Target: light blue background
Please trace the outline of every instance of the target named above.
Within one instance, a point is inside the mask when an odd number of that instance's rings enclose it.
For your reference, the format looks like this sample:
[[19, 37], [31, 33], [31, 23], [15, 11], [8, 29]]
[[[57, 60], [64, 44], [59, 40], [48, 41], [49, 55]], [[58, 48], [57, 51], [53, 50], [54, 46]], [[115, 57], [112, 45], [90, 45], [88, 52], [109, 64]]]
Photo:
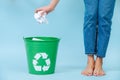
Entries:
[[[49, 23], [50, 24], [38, 24], [33, 17], [35, 9], [44, 5], [46, 5], [51, 1], [49, 0], [0, 0], [0, 52], [0, 80], [120, 80], [119, 73], [120, 75], [120, 61], [119, 63], [120, 55], [120, 0], [116, 0], [116, 4], [113, 18], [113, 22], [111, 36], [106, 58], [104, 60], [104, 66], [103, 64], [104, 70], [105, 70], [107, 75], [102, 77], [97, 77], [91, 76], [93, 77], [87, 77], [80, 74], [80, 73], [84, 68], [86, 64], [87, 58], [84, 54], [83, 35], [83, 30], [82, 32], [83, 27], [84, 9], [84, 5], [83, 0], [61, 0], [60, 2], [54, 11], [47, 16]], [[61, 39], [58, 52], [56, 68], [56, 73], [51, 75], [43, 75], [45, 76], [37, 75], [32, 75], [28, 73], [26, 54], [24, 44], [23, 37], [25, 36], [50, 36], [57, 37]]]

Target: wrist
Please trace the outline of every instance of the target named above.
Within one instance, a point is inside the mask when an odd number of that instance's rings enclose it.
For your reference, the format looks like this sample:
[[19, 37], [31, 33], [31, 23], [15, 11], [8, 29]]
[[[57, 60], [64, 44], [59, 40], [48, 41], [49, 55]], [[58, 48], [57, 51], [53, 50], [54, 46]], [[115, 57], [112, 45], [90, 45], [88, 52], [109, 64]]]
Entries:
[[54, 6], [50, 4], [49, 7], [49, 8], [52, 12], [54, 10]]

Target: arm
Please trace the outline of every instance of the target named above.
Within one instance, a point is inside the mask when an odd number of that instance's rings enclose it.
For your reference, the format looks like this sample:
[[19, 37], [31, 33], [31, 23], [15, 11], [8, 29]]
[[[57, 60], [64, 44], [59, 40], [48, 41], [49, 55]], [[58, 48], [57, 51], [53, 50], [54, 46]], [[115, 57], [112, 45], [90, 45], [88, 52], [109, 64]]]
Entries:
[[55, 9], [56, 5], [58, 4], [59, 0], [51, 0], [50, 4], [46, 6], [42, 7], [39, 8], [35, 10], [36, 13], [40, 11], [46, 12], [47, 14]]

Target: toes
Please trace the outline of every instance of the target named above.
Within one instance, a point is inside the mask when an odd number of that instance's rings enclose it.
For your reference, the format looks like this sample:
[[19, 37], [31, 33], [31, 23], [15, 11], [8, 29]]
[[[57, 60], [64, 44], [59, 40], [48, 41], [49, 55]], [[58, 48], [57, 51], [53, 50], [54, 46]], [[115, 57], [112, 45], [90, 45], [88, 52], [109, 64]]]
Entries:
[[105, 74], [103, 70], [102, 72], [100, 72], [99, 76], [100, 74], [100, 76], [104, 76]]
[[106, 74], [102, 71], [103, 72], [99, 71], [94, 71], [93, 75], [96, 76], [102, 76]]
[[100, 76], [100, 72], [96, 72], [95, 76]]
[[82, 75], [86, 75], [86, 71], [85, 70], [81, 72]]
[[106, 72], [102, 71], [102, 75], [105, 75], [105, 73]]
[[94, 73], [94, 76], [97, 76], [97, 73]]
[[95, 70], [93, 74], [95, 76], [97, 76], [97, 71]]
[[92, 76], [92, 73], [88, 73], [88, 76]]
[[92, 76], [92, 72], [90, 72], [86, 70], [80, 73], [83, 75], [88, 76]]

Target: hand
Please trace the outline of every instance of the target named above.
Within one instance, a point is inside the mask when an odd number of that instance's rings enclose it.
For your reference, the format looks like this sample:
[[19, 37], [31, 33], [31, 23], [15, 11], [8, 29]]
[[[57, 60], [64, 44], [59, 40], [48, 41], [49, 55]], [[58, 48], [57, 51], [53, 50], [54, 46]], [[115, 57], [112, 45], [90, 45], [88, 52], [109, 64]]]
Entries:
[[48, 13], [47, 14], [55, 9], [50, 6], [45, 6], [40, 8], [39, 8], [35, 10], [35, 14], [36, 13], [40, 11], [44, 11], [40, 14], [43, 15], [44, 13]]

